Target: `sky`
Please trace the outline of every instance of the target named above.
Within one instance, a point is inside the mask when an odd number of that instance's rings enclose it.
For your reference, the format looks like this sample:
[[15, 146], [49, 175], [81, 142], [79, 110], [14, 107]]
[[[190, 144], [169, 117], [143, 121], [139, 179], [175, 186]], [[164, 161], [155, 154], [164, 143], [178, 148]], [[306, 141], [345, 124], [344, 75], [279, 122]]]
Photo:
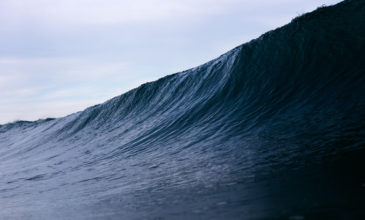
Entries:
[[323, 5], [331, 5], [341, 1], [334, 0], [157, 0], [0, 0], [0, 124], [21, 120], [34, 120], [50, 117], [61, 117], [84, 109], [89, 106], [101, 103], [136, 87], [145, 82], [152, 81], [169, 74], [182, 71], [197, 66], [217, 57], [235, 47], [257, 37], [266, 32], [290, 22], [292, 18]]

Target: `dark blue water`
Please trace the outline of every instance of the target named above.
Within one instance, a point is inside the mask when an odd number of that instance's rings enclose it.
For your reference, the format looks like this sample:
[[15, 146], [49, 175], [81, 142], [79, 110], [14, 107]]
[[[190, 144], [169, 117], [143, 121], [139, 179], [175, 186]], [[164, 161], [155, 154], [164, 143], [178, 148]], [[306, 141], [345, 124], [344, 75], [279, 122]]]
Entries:
[[365, 74], [365, 0], [344, 1], [335, 6], [320, 9], [295, 19], [291, 23], [240, 46], [201, 66], [148, 83], [103, 103], [63, 118], [40, 120], [32, 122], [20, 121], [0, 126], [0, 219], [293, 219], [365, 219], [365, 100], [364, 96]]

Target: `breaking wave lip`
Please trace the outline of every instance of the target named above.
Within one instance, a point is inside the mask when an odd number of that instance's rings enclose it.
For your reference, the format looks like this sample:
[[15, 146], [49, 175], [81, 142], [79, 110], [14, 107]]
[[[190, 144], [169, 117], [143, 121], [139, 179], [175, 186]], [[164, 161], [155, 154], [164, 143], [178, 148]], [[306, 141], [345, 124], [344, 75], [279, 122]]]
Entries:
[[122, 95], [62, 118], [38, 120], [33, 122], [23, 121], [0, 125], [0, 218], [59, 219], [67, 218], [90, 219], [149, 219], [164, 218], [169, 219], [200, 218], [231, 219], [306, 218], [310, 219], [347, 218], [359, 218], [364, 216], [365, 202], [362, 197], [365, 178], [361, 168], [365, 165], [362, 159], [365, 154], [364, 126], [365, 112], [364, 88], [365, 82], [365, 1], [343, 1], [332, 7], [324, 7], [295, 19], [287, 25], [269, 32], [250, 42], [239, 46], [206, 64], [147, 83]]

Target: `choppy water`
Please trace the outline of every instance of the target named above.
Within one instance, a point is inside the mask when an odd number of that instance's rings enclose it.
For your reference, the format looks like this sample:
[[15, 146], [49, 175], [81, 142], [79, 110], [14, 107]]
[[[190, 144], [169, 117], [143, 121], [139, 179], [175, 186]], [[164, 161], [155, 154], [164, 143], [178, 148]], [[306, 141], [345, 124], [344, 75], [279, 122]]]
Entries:
[[344, 1], [334, 7], [322, 8], [294, 20], [288, 25], [265, 34], [259, 38], [236, 48], [216, 59], [201, 66], [148, 83], [103, 103], [66, 117], [32, 122], [20, 121], [0, 126], [0, 219], [293, 219], [365, 219], [365, 147], [365, 101], [364, 96], [365, 72], [365, 1]]

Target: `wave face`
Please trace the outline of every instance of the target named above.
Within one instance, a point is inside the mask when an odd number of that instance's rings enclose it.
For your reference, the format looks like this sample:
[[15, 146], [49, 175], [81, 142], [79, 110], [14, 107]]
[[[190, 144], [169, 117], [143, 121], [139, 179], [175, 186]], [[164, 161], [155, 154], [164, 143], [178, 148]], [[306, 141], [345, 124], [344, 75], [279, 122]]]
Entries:
[[0, 126], [0, 219], [279, 219], [365, 219], [365, 176], [363, 171], [365, 150], [364, 126], [365, 118], [365, 1], [346, 1], [337, 5], [323, 8], [295, 19], [286, 26], [267, 33], [201, 66], [148, 83], [103, 103], [63, 118], [40, 120], [34, 122], [20, 121]]

